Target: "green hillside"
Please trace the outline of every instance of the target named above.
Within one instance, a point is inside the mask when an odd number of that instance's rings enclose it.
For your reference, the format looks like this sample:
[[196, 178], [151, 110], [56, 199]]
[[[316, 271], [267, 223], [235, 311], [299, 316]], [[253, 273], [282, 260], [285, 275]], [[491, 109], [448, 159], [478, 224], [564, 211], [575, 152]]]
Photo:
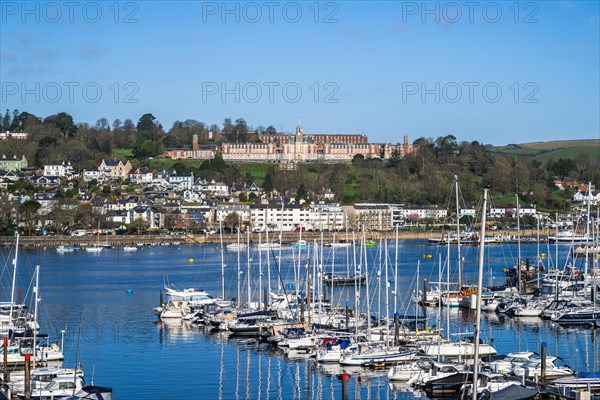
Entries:
[[596, 161], [600, 160], [600, 140], [566, 140], [562, 141], [536, 142], [517, 144], [511, 144], [504, 146], [496, 146], [491, 148], [490, 151], [497, 154], [506, 154], [516, 156], [520, 156], [534, 159], [541, 162], [545, 162], [549, 159], [570, 158], [574, 158], [582, 152], [586, 152], [590, 155], [591, 159]]

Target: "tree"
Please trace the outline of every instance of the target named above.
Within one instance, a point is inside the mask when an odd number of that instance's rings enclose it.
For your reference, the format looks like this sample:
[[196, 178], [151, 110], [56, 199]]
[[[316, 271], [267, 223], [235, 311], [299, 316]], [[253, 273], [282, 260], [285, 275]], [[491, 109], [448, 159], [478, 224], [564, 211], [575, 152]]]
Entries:
[[142, 218], [141, 217], [137, 218], [133, 221], [133, 222], [128, 225], [129, 230], [138, 232], [142, 231], [142, 232], [148, 229], [148, 222]]
[[242, 192], [243, 193], [240, 193], [238, 197], [239, 197], [239, 201], [242, 202], [246, 202], [248, 201], [248, 197], [247, 197], [246, 193]]
[[6, 112], [3, 118], [2, 119], [1, 125], [1, 129], [0, 129], [2, 132], [10, 130], [11, 122], [11, 118], [9, 109], [6, 109]]
[[296, 199], [298, 200], [302, 199], [306, 199], [308, 194], [305, 186], [304, 183], [300, 183], [300, 184], [296, 193]]
[[140, 143], [136, 143], [136, 147], [133, 151], [133, 157], [140, 159], [141, 158], [151, 157], [155, 157], [162, 154], [163, 150], [162, 143], [158, 141], [150, 140], [144, 140]]
[[274, 167], [269, 167], [267, 170], [263, 184], [263, 190], [267, 193], [271, 193], [274, 189], [274, 181], [273, 176], [275, 175], [275, 171]]
[[240, 215], [236, 212], [229, 212], [225, 217], [223, 221], [223, 224], [227, 227], [233, 232], [236, 227], [240, 227], [241, 220]]
[[577, 169], [577, 165], [573, 159], [563, 158], [559, 158], [555, 163], [551, 160], [548, 161], [547, 166], [548, 170], [555, 175], [563, 179], [566, 177], [570, 176], [571, 172]]
[[273, 135], [277, 134], [277, 132], [276, 128], [271, 125], [270, 125], [266, 128], [265, 132], [266, 134]]
[[8, 236], [12, 235], [13, 227], [13, 213], [16, 208], [14, 203], [10, 200], [8, 196], [0, 196], [0, 234]]
[[152, 132], [155, 126], [155, 123], [156, 119], [151, 113], [147, 113], [143, 115], [142, 115], [138, 121], [137, 126], [137, 131], [140, 132]]
[[238, 118], [235, 122], [233, 133], [236, 142], [245, 142], [249, 139], [248, 138], [249, 129], [246, 122], [243, 118]]
[[34, 200], [28, 200], [20, 205], [19, 210], [20, 215], [25, 219], [28, 230], [30, 236], [34, 225], [37, 214], [37, 212], [41, 206], [41, 204]]
[[575, 160], [578, 170], [580, 179], [589, 180], [590, 178], [589, 170], [591, 165], [591, 158], [589, 152], [583, 151], [576, 156]]
[[120, 119], [119, 120], [118, 118], [113, 121], [112, 126], [113, 132], [115, 132], [122, 128], [122, 123]]
[[49, 116], [44, 120], [44, 124], [50, 124], [56, 126], [60, 131], [63, 135], [65, 139], [73, 136], [77, 131], [77, 126], [73, 123], [73, 118], [70, 114], [63, 112], [57, 113], [59, 114]]
[[107, 119], [105, 118], [101, 118], [96, 121], [96, 125], [95, 126], [96, 130], [101, 131], [109, 132], [110, 130], [110, 125]]
[[360, 154], [356, 154], [353, 156], [352, 163], [354, 165], [359, 165], [359, 166], [363, 164], [365, 159], [364, 155]]
[[231, 118], [225, 118], [223, 123], [223, 127], [222, 131], [223, 137], [230, 141], [233, 141], [232, 136], [233, 138], [234, 127]]

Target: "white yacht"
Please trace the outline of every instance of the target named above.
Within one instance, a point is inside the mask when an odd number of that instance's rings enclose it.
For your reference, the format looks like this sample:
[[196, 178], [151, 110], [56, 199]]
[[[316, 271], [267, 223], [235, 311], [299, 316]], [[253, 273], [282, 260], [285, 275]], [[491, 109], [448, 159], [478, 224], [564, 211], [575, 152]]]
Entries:
[[[528, 363], [518, 366], [513, 367], [512, 370], [513, 374], [520, 377], [532, 378], [541, 376], [541, 370], [542, 362], [541, 358], [533, 358]], [[546, 366], [545, 370], [546, 378], [551, 379], [564, 377], [573, 375], [574, 371], [568, 366], [558, 366], [554, 363], [559, 358], [555, 356], [546, 356]]]
[[[460, 357], [465, 358], [472, 358], [475, 354], [475, 347], [473, 341], [458, 341], [460, 342], [437, 343], [423, 345], [419, 348], [426, 356], [432, 357], [436, 357], [438, 356], [443, 357], [456, 358]], [[482, 357], [495, 355], [497, 352], [490, 344], [480, 343], [479, 348], [479, 355]]]

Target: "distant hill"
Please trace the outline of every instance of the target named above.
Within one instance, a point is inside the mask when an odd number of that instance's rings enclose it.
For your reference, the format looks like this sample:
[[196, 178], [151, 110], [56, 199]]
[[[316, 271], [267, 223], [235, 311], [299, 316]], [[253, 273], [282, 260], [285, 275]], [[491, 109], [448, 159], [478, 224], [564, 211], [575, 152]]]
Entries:
[[596, 161], [600, 159], [600, 140], [590, 139], [588, 140], [568, 140], [541, 142], [534, 142], [518, 144], [511, 144], [504, 146], [494, 146], [490, 148], [491, 152], [497, 154], [506, 154], [534, 159], [543, 163], [549, 159], [556, 160], [560, 158], [574, 158], [580, 153], [585, 151], [590, 154], [591, 159]]

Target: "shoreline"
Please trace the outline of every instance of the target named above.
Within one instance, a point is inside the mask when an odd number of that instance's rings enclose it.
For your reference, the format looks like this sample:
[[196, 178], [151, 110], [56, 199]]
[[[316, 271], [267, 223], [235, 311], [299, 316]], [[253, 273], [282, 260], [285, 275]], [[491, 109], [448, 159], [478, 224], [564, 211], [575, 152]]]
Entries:
[[[222, 242], [228, 244], [237, 242], [237, 234], [183, 234], [181, 235], [110, 235], [97, 237], [93, 236], [20, 236], [20, 243], [21, 247], [49, 247], [63, 245], [78, 245], [84, 247], [93, 245], [97, 243], [108, 244], [112, 246], [174, 244], [218, 244]], [[350, 241], [354, 240], [358, 241], [363, 233], [359, 232], [349, 233], [341, 232], [283, 232], [281, 241], [287, 244], [296, 242], [301, 238], [309, 242], [321, 241], [321, 235], [325, 243], [342, 240]], [[432, 238], [441, 238], [445, 231], [439, 230], [398, 231], [398, 240], [412, 239], [417, 240], [426, 240]], [[366, 239], [375, 241], [396, 239], [395, 231], [388, 231], [384, 232], [366, 232]], [[537, 237], [537, 230], [521, 230], [521, 236], [524, 241], [535, 241]], [[250, 233], [250, 243], [257, 244], [260, 238], [264, 244], [266, 237], [265, 233]], [[15, 241], [15, 236], [0, 236], [0, 246], [12, 246]], [[517, 230], [490, 231], [488, 235], [508, 235], [516, 237]], [[540, 231], [540, 241], [545, 241], [548, 235], [552, 235], [552, 230]], [[279, 241], [279, 232], [270, 232], [269, 237], [271, 242]], [[242, 234], [241, 241], [245, 243], [247, 239], [246, 234]]]

